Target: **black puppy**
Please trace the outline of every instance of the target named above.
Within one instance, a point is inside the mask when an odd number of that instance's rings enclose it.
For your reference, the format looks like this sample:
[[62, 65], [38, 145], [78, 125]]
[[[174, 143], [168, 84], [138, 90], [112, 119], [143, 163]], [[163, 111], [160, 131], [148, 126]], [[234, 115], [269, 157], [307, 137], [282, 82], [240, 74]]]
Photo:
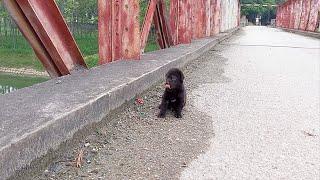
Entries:
[[186, 102], [186, 93], [183, 82], [184, 80], [184, 76], [181, 70], [177, 69], [178, 68], [173, 68], [168, 71], [166, 75], [165, 91], [162, 98], [162, 101], [159, 107], [160, 111], [158, 117], [163, 118], [164, 118], [167, 110], [168, 109], [172, 110], [175, 114], [176, 119], [177, 118], [182, 118], [181, 112]]

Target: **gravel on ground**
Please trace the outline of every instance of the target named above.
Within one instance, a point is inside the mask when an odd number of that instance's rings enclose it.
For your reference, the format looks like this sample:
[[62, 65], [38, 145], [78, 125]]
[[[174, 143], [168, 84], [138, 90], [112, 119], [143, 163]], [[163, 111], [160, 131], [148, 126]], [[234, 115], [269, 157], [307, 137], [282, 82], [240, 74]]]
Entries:
[[[200, 154], [204, 153], [209, 144], [209, 139], [214, 137], [213, 125], [210, 117], [194, 108], [191, 91], [199, 85], [204, 83], [229, 81], [228, 79], [222, 76], [223, 71], [221, 68], [225, 62], [223, 58], [216, 54], [216, 50], [212, 49], [197, 59], [186, 66], [183, 70], [185, 74], [185, 84], [187, 91], [187, 104], [184, 110], [182, 119], [176, 119], [172, 113], [167, 114], [166, 119], [161, 119], [157, 118], [158, 109], [163, 91], [163, 81], [136, 97], [143, 99], [143, 104], [133, 100], [129, 102], [103, 121], [100, 126], [80, 143], [65, 153], [57, 160], [49, 165], [46, 170], [32, 179], [38, 180], [47, 179], [178, 179], [182, 171], [186, 168], [188, 164]], [[80, 151], [84, 151], [83, 163], [80, 169], [75, 166], [75, 159]], [[211, 70], [216, 76], [209, 75], [204, 73], [203, 69]]]

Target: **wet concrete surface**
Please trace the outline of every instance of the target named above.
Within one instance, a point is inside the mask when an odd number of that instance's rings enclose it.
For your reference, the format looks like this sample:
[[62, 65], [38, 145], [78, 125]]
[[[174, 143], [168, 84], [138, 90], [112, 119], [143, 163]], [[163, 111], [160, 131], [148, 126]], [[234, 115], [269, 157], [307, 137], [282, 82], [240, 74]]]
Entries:
[[[210, 139], [210, 147], [187, 167], [181, 174], [181, 179], [320, 179], [320, 127], [319, 84], [320, 76], [319, 72], [320, 60], [320, 43], [319, 39], [288, 33], [281, 30], [263, 27], [245, 27], [237, 36], [215, 48], [216, 52], [225, 62], [221, 69], [224, 73], [218, 76], [220, 80], [203, 83], [191, 92], [194, 98], [194, 106], [200, 111], [211, 117], [215, 136]], [[200, 72], [208, 77], [217, 77], [217, 72], [210, 70], [210, 62], [206, 68]], [[212, 59], [213, 62], [220, 59]]]

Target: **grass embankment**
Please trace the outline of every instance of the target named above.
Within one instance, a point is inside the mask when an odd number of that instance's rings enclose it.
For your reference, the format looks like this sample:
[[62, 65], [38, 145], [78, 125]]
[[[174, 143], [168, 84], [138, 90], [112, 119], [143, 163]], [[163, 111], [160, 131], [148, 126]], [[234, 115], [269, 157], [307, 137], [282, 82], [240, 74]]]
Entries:
[[[0, 73], [0, 82], [1, 82], [0, 86], [3, 88], [6, 86], [11, 87], [15, 87], [13, 88], [19, 89], [25, 87], [30, 86], [37, 83], [46, 81], [49, 79], [45, 77], [23, 76], [15, 75], [17, 76], [10, 74]], [[0, 93], [1, 95], [1, 91]]]
[[[19, 36], [15, 37], [14, 41], [10, 38], [4, 38], [0, 36], [0, 44], [1, 42], [0, 51], [0, 67], [19, 68], [28, 68], [33, 69], [39, 71], [45, 71], [41, 63], [37, 58], [23, 37]], [[85, 61], [89, 68], [96, 66], [98, 63], [98, 42], [97, 35], [89, 35], [87, 36], [76, 36], [75, 38], [78, 45], [85, 59]], [[154, 40], [149, 40], [146, 48], [145, 52], [153, 51], [158, 49], [158, 46]]]

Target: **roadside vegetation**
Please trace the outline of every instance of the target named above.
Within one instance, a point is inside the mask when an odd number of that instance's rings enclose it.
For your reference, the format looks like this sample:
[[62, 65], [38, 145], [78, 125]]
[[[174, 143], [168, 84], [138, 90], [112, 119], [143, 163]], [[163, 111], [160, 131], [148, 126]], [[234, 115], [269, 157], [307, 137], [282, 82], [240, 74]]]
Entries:
[[241, 4], [252, 4], [261, 5], [259, 6], [242, 6], [241, 10], [241, 14], [246, 16], [249, 21], [250, 22], [255, 23], [255, 19], [257, 16], [261, 16], [261, 19], [262, 25], [269, 25], [271, 19], [275, 19], [276, 15], [276, 7], [266, 6], [261, 6], [264, 5], [275, 5], [283, 3], [286, 0], [240, 0]]
[[[97, 4], [96, 0], [56, 0], [57, 3], [83, 55], [87, 64], [90, 68], [96, 66], [98, 61], [98, 25]], [[44, 71], [42, 64], [40, 62], [35, 55], [33, 51], [20, 32], [0, 2], [0, 67], [21, 68], [31, 68], [40, 71]], [[156, 36], [154, 28], [152, 28], [150, 33], [147, 46], [145, 52], [153, 51], [159, 49], [159, 48], [156, 42]], [[141, 0], [140, 3], [141, 10], [140, 21], [142, 24], [147, 8], [147, 0]]]

